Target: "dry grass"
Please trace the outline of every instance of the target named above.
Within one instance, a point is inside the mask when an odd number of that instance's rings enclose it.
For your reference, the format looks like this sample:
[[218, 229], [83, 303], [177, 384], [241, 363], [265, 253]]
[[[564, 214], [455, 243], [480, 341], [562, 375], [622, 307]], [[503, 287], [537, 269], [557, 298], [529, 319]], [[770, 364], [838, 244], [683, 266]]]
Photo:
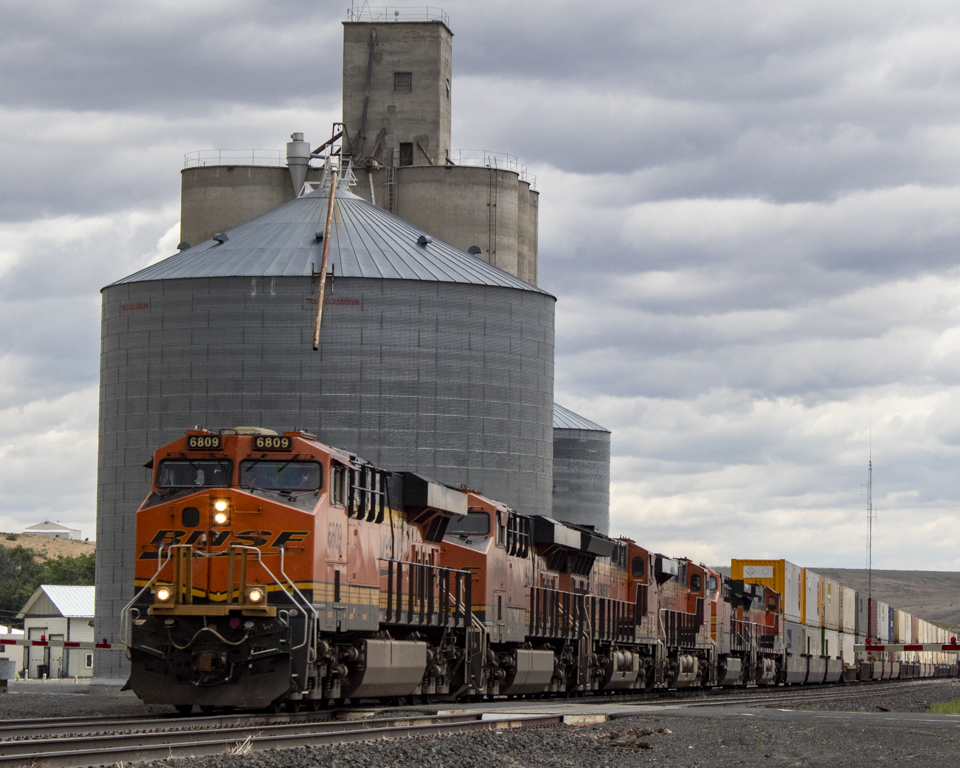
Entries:
[[81, 555], [93, 554], [95, 550], [95, 542], [78, 540], [60, 539], [49, 537], [26, 534], [0, 533], [0, 545], [9, 548], [20, 546], [35, 551], [37, 554], [35, 558], [38, 562], [59, 557], [74, 557]]

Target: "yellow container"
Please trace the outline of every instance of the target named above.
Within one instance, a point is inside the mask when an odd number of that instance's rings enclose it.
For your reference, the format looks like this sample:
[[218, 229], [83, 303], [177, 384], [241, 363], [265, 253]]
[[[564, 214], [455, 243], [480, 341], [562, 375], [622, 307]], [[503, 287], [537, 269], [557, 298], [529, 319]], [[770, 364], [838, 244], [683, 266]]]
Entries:
[[782, 610], [785, 620], [798, 623], [802, 621], [801, 605], [802, 597], [802, 568], [784, 560], [749, 559], [733, 559], [731, 565], [731, 577], [752, 584], [760, 584], [771, 588], [782, 596]]

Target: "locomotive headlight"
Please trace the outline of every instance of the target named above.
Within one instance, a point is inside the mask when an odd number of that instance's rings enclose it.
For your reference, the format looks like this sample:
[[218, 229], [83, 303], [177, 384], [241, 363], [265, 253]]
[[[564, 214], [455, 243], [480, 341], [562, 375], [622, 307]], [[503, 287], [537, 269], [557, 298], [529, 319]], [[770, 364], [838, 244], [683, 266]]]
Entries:
[[253, 587], [248, 589], [246, 595], [248, 603], [260, 604], [265, 602], [266, 594], [262, 588], [258, 587]]
[[169, 587], [163, 586], [157, 589], [156, 594], [156, 600], [159, 602], [167, 602], [171, 599], [172, 595], [172, 591]]
[[230, 500], [221, 498], [212, 501], [213, 523], [218, 526], [225, 526], [230, 524]]

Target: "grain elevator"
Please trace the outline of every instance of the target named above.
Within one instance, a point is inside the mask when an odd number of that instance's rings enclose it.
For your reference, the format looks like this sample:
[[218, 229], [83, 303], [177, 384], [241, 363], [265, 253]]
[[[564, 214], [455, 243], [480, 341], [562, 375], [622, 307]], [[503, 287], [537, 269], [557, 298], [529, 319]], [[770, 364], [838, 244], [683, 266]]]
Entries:
[[[325, 143], [293, 133], [283, 155], [191, 153], [181, 174], [181, 252], [103, 288], [97, 515], [97, 637], [119, 637], [120, 611], [132, 596], [135, 512], [151, 486], [145, 464], [153, 450], [197, 424], [216, 430], [243, 425], [314, 431], [320, 439], [392, 470], [410, 470], [450, 485], [477, 488], [524, 513], [559, 516], [607, 531], [609, 496], [609, 432], [553, 403], [555, 297], [537, 287], [537, 194], [524, 168], [505, 154], [452, 150], [450, 140], [452, 36], [446, 15], [409, 21], [399, 14], [365, 19], [355, 12], [344, 25], [343, 118]], [[323, 242], [318, 229], [326, 217], [331, 179], [323, 170], [335, 162], [344, 172], [337, 189], [329, 248], [330, 265], [319, 350], [311, 346]], [[103, 652], [96, 659], [97, 681], [110, 682], [125, 677], [125, 661]]]

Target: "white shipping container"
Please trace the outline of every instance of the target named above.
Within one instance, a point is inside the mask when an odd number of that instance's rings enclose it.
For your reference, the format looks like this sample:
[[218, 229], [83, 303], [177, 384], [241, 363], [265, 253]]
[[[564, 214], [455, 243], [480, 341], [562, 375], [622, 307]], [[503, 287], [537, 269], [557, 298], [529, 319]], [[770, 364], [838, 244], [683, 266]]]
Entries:
[[788, 654], [796, 656], [805, 653], [805, 648], [804, 631], [802, 626], [793, 622], [785, 622], [784, 633], [784, 644]]
[[801, 622], [801, 584], [802, 568], [787, 561], [784, 565], [784, 574], [785, 592], [783, 596], [783, 610], [785, 621]]
[[837, 658], [841, 657], [842, 652], [840, 636], [840, 632], [835, 630], [823, 629], [823, 655], [832, 658]]
[[818, 628], [821, 626], [820, 603], [820, 576], [809, 570], [803, 569], [804, 591], [804, 600], [802, 606], [802, 621], [805, 626]]
[[[839, 631], [841, 627], [841, 587], [839, 582], [821, 576], [821, 592], [820, 597], [822, 626], [828, 630]], [[830, 654], [834, 656], [839, 654]]]
[[856, 632], [857, 594], [855, 590], [849, 587], [841, 586], [841, 610], [840, 631], [847, 633], [852, 634]]
[[803, 626], [803, 653], [811, 656], [818, 657], [822, 655], [822, 629], [818, 627]]
[[882, 643], [886, 643], [890, 641], [889, 634], [889, 605], [880, 601], [876, 601], [877, 615], [877, 640]]
[[842, 658], [845, 666], [850, 666], [855, 663], [857, 654], [855, 653], [854, 648], [857, 643], [857, 638], [853, 633], [841, 632], [840, 637]]

